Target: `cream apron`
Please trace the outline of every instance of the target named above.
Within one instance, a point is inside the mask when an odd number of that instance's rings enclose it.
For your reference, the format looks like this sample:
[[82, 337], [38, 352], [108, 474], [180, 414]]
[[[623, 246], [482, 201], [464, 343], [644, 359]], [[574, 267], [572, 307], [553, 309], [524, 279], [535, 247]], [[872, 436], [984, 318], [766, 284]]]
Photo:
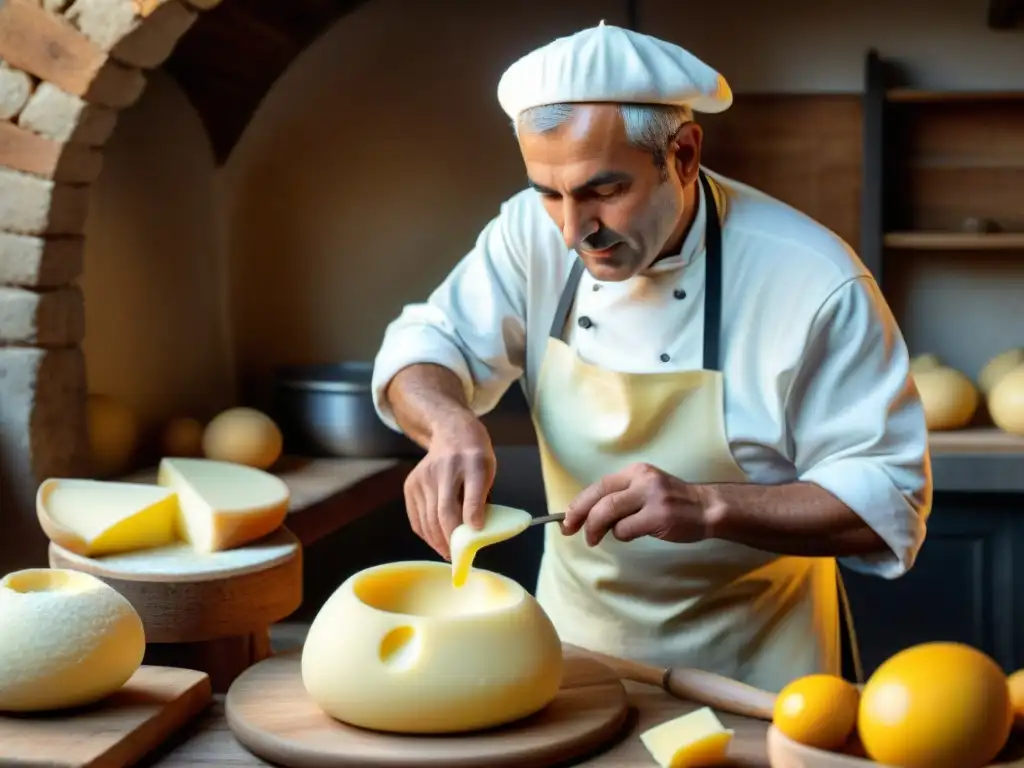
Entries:
[[[610, 532], [597, 547], [588, 547], [582, 534], [566, 537], [557, 526], [548, 526], [536, 595], [564, 642], [661, 666], [688, 666], [720, 673], [774, 692], [798, 676], [818, 672], [841, 673], [837, 591], [838, 569], [835, 559], [780, 556], [721, 540], [679, 545], [648, 537], [622, 544]], [[633, 463], [644, 462], [692, 483], [743, 483], [749, 481], [731, 455], [724, 426], [722, 377], [719, 350], [722, 266], [721, 233], [716, 196], [707, 177], [701, 172], [706, 214], [706, 270], [703, 369], [671, 373], [631, 374], [602, 369], [581, 360], [562, 338], [584, 267], [579, 259], [574, 264], [557, 309], [537, 385], [533, 417], [539, 440], [548, 511], [561, 512], [584, 487]]]

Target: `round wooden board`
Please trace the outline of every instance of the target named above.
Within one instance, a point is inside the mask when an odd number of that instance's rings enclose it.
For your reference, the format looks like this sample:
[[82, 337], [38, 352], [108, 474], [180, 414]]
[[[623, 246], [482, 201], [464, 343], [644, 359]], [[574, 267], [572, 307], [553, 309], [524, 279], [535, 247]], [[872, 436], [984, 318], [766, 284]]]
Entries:
[[123, 581], [168, 582], [195, 582], [228, 578], [266, 570], [296, 557], [302, 546], [296, 536], [283, 526], [272, 533], [243, 547], [214, 553], [200, 553], [193, 551], [189, 545], [181, 542], [166, 546], [94, 558], [78, 555], [52, 543], [49, 548], [51, 567], [66, 567], [86, 572], [101, 578], [111, 578]]
[[630, 713], [625, 687], [611, 669], [580, 652], [566, 648], [563, 682], [558, 696], [546, 709], [528, 718], [496, 729], [458, 735], [409, 736], [381, 733], [348, 726], [325, 715], [306, 693], [301, 678], [299, 653], [275, 656], [249, 668], [233, 682], [224, 706], [229, 727], [242, 745], [259, 757], [287, 768], [430, 768], [505, 768], [515, 766], [543, 768], [597, 752], [621, 738]]
[[258, 632], [293, 613], [302, 602], [302, 546], [294, 534], [283, 528], [245, 547], [211, 554], [195, 553], [185, 545], [176, 545], [93, 559], [74, 554], [51, 543], [49, 549], [49, 563], [52, 568], [68, 568], [92, 574], [114, 588], [130, 602], [142, 618], [148, 643], [196, 643]]

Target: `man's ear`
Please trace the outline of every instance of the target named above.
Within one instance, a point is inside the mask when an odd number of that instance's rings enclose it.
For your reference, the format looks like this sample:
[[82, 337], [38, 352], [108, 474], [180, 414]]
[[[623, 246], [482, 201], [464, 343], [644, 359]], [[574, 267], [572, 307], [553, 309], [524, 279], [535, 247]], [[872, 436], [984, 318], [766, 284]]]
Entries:
[[701, 127], [695, 122], [690, 121], [681, 126], [673, 140], [673, 160], [677, 174], [684, 185], [689, 185], [697, 180], [700, 164], [703, 133]]

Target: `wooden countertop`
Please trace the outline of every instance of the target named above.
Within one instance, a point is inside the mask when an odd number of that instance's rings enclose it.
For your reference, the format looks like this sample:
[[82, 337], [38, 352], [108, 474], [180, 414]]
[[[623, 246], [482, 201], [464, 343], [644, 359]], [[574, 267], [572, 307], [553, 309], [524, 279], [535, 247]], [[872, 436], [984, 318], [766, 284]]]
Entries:
[[[252, 768], [272, 765], [248, 752], [233, 736], [224, 717], [223, 696], [218, 696], [204, 715], [177, 736], [175, 742], [166, 745], [159, 755], [153, 756], [144, 764], [153, 768]], [[605, 766], [609, 768], [648, 768], [657, 765], [638, 739], [639, 733], [662, 722], [697, 709], [698, 705], [677, 700], [657, 688], [627, 681], [626, 686], [634, 715], [629, 733], [609, 750], [577, 764], [583, 766]], [[748, 768], [770, 768], [765, 745], [768, 723], [720, 713], [722, 724], [736, 731], [729, 752], [729, 766]]]
[[[252, 768], [271, 765], [246, 750], [233, 736], [224, 717], [223, 696], [216, 696], [214, 702], [204, 715], [181, 732], [156, 755], [151, 756], [145, 765], [155, 768]], [[579, 765], [621, 768], [647, 768], [657, 765], [639, 741], [639, 733], [660, 723], [699, 708], [696, 704], [681, 701], [670, 696], [659, 688], [626, 681], [626, 687], [633, 712], [632, 723], [629, 733], [611, 748]], [[718, 713], [724, 725], [736, 731], [729, 752], [730, 766], [749, 768], [769, 768], [766, 749], [767, 722]], [[294, 651], [301, 647], [309, 628], [307, 623], [285, 621], [270, 628], [274, 652]]]

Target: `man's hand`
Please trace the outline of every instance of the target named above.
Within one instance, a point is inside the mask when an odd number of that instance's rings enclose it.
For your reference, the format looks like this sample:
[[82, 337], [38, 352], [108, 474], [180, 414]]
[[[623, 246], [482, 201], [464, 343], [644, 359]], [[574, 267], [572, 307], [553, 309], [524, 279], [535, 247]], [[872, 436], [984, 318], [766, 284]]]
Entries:
[[563, 525], [563, 532], [571, 535], [583, 529], [588, 546], [596, 546], [610, 531], [619, 541], [628, 542], [646, 535], [675, 543], [693, 543], [709, 538], [710, 523], [707, 504], [700, 486], [684, 482], [648, 464], [634, 464], [619, 472], [605, 477], [582, 491], [568, 507]]
[[476, 418], [454, 418], [444, 426], [433, 430], [426, 455], [407, 477], [404, 486], [405, 500], [411, 526], [415, 532], [445, 559], [449, 559], [449, 539], [453, 530], [463, 522], [478, 528], [482, 526], [484, 509], [495, 475], [496, 461], [491, 440], [483, 424]]

